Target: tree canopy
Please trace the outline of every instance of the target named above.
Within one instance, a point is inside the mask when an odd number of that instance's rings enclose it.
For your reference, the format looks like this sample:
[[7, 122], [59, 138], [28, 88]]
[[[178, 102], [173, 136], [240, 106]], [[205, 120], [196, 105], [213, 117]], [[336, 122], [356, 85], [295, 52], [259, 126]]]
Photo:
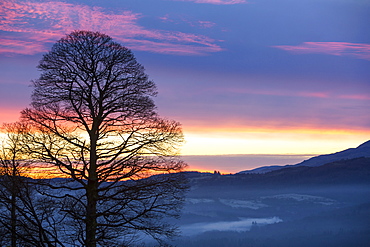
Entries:
[[77, 231], [76, 236], [67, 238], [70, 243], [86, 246], [96, 246], [108, 244], [123, 244], [139, 231], [144, 232], [159, 240], [164, 236], [172, 236], [176, 229], [160, 219], [167, 215], [176, 216], [183, 197], [185, 186], [180, 174], [165, 175], [181, 171], [185, 165], [178, 157], [178, 149], [184, 140], [179, 122], [161, 118], [157, 113], [153, 98], [157, 93], [154, 82], [149, 79], [142, 65], [138, 63], [130, 50], [114, 41], [108, 36], [99, 32], [75, 31], [55, 43], [50, 52], [44, 55], [38, 66], [42, 73], [40, 77], [33, 82], [34, 89], [30, 107], [22, 111], [22, 120], [28, 124], [29, 130], [22, 143], [24, 150], [34, 159], [57, 168], [58, 174], [70, 179], [43, 181], [50, 187], [42, 193], [59, 201], [67, 223]]

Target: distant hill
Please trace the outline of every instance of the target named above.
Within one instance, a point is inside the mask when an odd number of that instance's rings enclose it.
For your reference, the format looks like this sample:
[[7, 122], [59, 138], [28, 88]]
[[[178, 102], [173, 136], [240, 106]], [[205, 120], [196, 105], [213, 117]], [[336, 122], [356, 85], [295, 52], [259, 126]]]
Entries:
[[370, 140], [355, 148], [350, 148], [336, 153], [324, 155], [317, 156], [304, 161], [300, 163], [295, 165], [296, 166], [312, 166], [310, 167], [320, 166], [330, 162], [332, 162], [344, 159], [351, 159], [361, 157], [370, 157]]
[[370, 140], [355, 148], [351, 148], [338, 152], [331, 154], [321, 155], [311, 158], [300, 163], [294, 165], [278, 166], [266, 166], [258, 168], [251, 170], [249, 170], [238, 172], [242, 174], [247, 173], [265, 173], [289, 167], [301, 166], [314, 167], [321, 166], [328, 163], [346, 159], [350, 159], [362, 157], [370, 157]]
[[[236, 247], [282, 247], [286, 246], [319, 247], [334, 246], [338, 247], [357, 246], [370, 246], [370, 156], [351, 159], [344, 159], [319, 166], [290, 166], [274, 171], [263, 173], [253, 173], [222, 175], [216, 173], [186, 172], [182, 173], [188, 178], [189, 187], [182, 216], [180, 220], [180, 229], [185, 235], [173, 245], [180, 247], [196, 247], [200, 246], [211, 247], [231, 246]], [[264, 224], [261, 220], [279, 219], [272, 223]], [[249, 224], [243, 224], [249, 220]]]
[[306, 166], [292, 166], [284, 167], [278, 170], [272, 171], [265, 173], [240, 173], [232, 175], [217, 175], [209, 173], [199, 173], [195, 172], [187, 173], [186, 175], [190, 180], [190, 184], [194, 187], [198, 188], [210, 186], [219, 186], [223, 187], [231, 186], [236, 188], [248, 186], [249, 188], [261, 186], [265, 188], [279, 186], [312, 185], [326, 184], [337, 185], [341, 184], [345, 185], [350, 184], [365, 184], [368, 186], [370, 183], [370, 157], [360, 157], [362, 158], [346, 159], [329, 163], [321, 166], [312, 167]]
[[297, 183], [301, 184], [305, 183], [314, 184], [343, 184], [370, 183], [370, 158], [360, 157], [362, 158], [346, 159], [332, 162], [319, 166], [308, 166], [298, 165], [281, 169], [263, 174], [263, 175], [266, 180], [275, 181], [279, 183]]

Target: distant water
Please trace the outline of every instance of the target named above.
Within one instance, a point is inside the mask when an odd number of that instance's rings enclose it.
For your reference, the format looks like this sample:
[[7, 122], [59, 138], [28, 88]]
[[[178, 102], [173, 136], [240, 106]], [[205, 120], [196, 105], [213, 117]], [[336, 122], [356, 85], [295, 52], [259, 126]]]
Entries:
[[244, 155], [196, 155], [182, 156], [183, 160], [189, 164], [187, 170], [213, 171], [216, 170], [222, 173], [236, 173], [241, 171], [248, 170], [256, 168], [263, 166], [278, 165], [291, 165], [299, 163], [314, 156], [315, 155], [275, 155], [248, 154]]

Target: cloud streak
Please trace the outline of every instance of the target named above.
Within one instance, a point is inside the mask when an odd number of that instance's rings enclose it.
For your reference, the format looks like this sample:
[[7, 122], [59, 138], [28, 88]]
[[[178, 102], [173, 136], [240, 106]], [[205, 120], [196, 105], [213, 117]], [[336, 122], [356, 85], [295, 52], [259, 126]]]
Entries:
[[355, 57], [361, 59], [370, 60], [370, 44], [355, 43], [341, 42], [305, 42], [301, 44], [296, 46], [285, 45], [277, 46], [272, 46], [277, 48], [294, 53], [299, 54], [308, 54], [312, 53], [317, 54], [326, 54], [340, 56], [348, 56]]
[[[91, 7], [86, 5], [82, 5], [59, 2], [37, 2], [16, 0], [14, 1], [5, 0], [0, 5], [0, 11], [4, 17], [0, 25], [0, 32], [5, 33], [0, 40], [0, 53], [34, 54], [46, 51], [49, 45], [54, 42], [62, 36], [74, 30], [83, 30], [102, 31], [113, 37], [118, 41], [125, 42], [125, 46], [135, 50], [148, 51], [158, 53], [186, 55], [203, 55], [212, 52], [218, 52], [222, 50], [215, 40], [206, 36], [176, 31], [167, 31], [163, 30], [147, 29], [137, 23], [142, 15], [130, 11], [114, 12], [98, 7]], [[14, 37], [18, 35], [22, 39]]]
[[222, 87], [209, 89], [207, 90], [213, 93], [222, 93], [241, 94], [260, 95], [271, 96], [294, 97], [312, 98], [331, 99], [346, 99], [359, 100], [361, 101], [366, 100], [370, 100], [370, 95], [364, 93], [362, 94], [349, 94], [337, 93], [329, 91], [307, 91], [285, 90], [263, 90], [250, 88], [236, 87], [230, 87]]
[[172, 17], [168, 14], [158, 18], [163, 22], [175, 24], [179, 24], [186, 23], [190, 26], [193, 27], [198, 27], [203, 29], [210, 28], [216, 26], [216, 23], [210, 21], [206, 21], [198, 20], [197, 21], [189, 20], [186, 18], [179, 16], [174, 18]]
[[198, 3], [212, 4], [219, 5], [227, 5], [240, 4], [247, 3], [247, 1], [245, 0], [173, 0], [176, 1], [184, 1]]

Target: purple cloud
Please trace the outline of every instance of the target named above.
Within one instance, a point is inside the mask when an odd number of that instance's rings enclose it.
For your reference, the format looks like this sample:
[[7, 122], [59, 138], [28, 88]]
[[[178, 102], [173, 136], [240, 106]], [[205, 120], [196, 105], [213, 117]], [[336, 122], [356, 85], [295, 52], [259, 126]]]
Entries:
[[303, 42], [305, 43], [295, 46], [284, 45], [278, 46], [273, 46], [273, 47], [288, 51], [293, 53], [300, 54], [305, 54], [314, 53], [318, 54], [322, 53], [323, 54], [327, 54], [339, 56], [350, 56], [355, 57], [361, 59], [370, 60], [370, 44], [353, 43], [343, 42]]
[[[108, 11], [103, 8], [84, 5], [66, 3], [62, 2], [31, 2], [19, 0], [5, 0], [0, 5], [0, 11], [4, 16], [3, 20], [0, 24], [0, 30], [7, 34], [0, 39], [0, 53], [33, 54], [47, 50], [47, 44], [53, 43], [62, 36], [74, 30], [83, 30], [102, 31], [113, 37], [118, 41], [122, 42], [131, 49], [161, 53], [187, 55], [202, 55], [212, 52], [217, 52], [223, 50], [216, 42], [215, 40], [206, 36], [176, 31], [167, 31], [163, 30], [147, 29], [137, 23], [141, 16], [140, 14], [129, 11], [115, 12]], [[18, 39], [17, 36], [22, 36], [22, 40]]]

